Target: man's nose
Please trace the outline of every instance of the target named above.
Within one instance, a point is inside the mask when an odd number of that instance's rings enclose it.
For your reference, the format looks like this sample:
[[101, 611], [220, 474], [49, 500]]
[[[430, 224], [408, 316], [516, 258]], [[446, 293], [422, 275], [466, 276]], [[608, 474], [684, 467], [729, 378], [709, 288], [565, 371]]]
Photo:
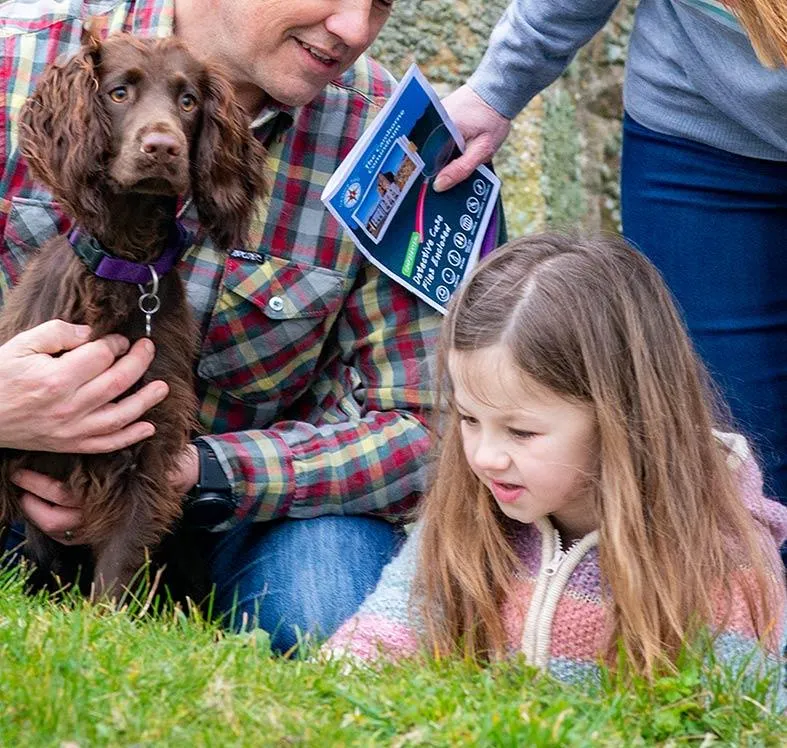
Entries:
[[371, 42], [371, 11], [374, 0], [338, 0], [335, 11], [325, 20], [325, 26], [328, 31], [339, 39], [348, 47], [354, 49], [365, 49]]

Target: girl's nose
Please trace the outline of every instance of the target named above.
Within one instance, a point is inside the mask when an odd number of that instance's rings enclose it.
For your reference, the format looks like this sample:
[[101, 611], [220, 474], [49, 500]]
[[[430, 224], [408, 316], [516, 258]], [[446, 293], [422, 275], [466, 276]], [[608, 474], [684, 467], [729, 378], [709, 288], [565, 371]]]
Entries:
[[503, 470], [508, 467], [509, 461], [509, 457], [507, 452], [498, 441], [492, 438], [480, 437], [474, 453], [474, 462], [479, 469], [486, 470]]

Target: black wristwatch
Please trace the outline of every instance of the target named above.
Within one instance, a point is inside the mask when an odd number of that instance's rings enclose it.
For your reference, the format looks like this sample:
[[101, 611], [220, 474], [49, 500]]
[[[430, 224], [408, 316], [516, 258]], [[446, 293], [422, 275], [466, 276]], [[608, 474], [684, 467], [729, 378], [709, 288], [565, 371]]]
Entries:
[[198, 439], [193, 442], [199, 453], [199, 478], [197, 483], [188, 493], [185, 499], [183, 521], [187, 526], [211, 529], [232, 518], [236, 509], [231, 486], [214, 451], [207, 442]]

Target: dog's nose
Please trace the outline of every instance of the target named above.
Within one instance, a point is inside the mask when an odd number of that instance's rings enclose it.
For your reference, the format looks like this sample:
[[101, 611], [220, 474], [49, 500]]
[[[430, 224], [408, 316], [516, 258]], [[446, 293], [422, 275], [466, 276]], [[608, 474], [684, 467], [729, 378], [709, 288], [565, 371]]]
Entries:
[[147, 155], [152, 157], [157, 160], [165, 162], [171, 161], [179, 157], [182, 151], [182, 144], [171, 134], [159, 132], [152, 132], [145, 135], [141, 140], [140, 150]]

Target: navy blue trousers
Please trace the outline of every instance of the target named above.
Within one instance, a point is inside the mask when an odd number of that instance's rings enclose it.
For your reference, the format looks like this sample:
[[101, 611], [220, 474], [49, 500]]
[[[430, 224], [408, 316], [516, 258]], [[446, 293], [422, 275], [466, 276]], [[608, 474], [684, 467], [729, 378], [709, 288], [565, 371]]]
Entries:
[[694, 343], [731, 408], [738, 430], [750, 437], [765, 467], [766, 493], [787, 502], [787, 164], [743, 157], [692, 141], [655, 133], [628, 117], [624, 118], [622, 168], [622, 214], [624, 235], [654, 262], [681, 307]]

